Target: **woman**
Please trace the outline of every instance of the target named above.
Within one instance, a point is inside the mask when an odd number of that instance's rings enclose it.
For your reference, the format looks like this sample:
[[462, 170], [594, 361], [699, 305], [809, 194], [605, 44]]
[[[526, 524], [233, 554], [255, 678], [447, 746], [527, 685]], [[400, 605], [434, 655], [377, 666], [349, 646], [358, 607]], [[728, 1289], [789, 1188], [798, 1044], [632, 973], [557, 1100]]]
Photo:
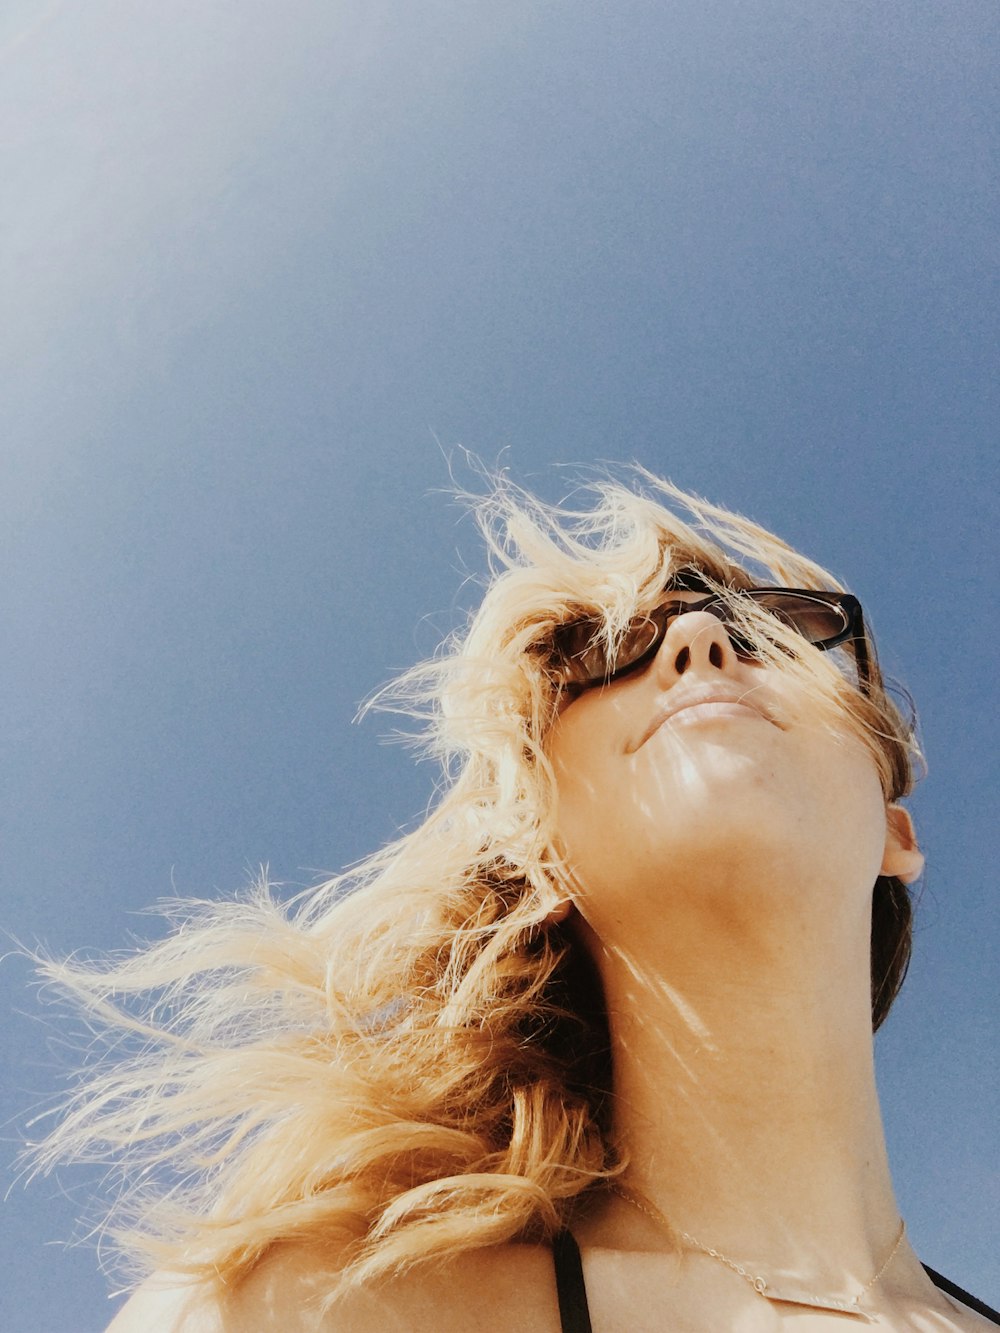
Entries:
[[[498, 572], [467, 634], [393, 688], [411, 709], [429, 705], [430, 742], [445, 763], [447, 790], [424, 825], [347, 876], [282, 909], [261, 887], [246, 901], [189, 908], [168, 940], [106, 971], [50, 968], [113, 1027], [136, 1033], [141, 1048], [75, 1097], [41, 1160], [123, 1153], [134, 1207], [121, 1239], [157, 1269], [110, 1326], [115, 1332], [493, 1330], [658, 1333], [663, 1330], [836, 1330], [867, 1322], [889, 1329], [967, 1330], [997, 1323], [923, 1268], [908, 1244], [891, 1185], [873, 1073], [872, 1038], [901, 985], [910, 951], [910, 885], [924, 865], [905, 807], [918, 756], [912, 729], [886, 693], [860, 607], [825, 571], [758, 526], [644, 474], [645, 495], [607, 483], [587, 513], [551, 510], [504, 485], [479, 510]], [[129, 999], [152, 996], [139, 1015]]]

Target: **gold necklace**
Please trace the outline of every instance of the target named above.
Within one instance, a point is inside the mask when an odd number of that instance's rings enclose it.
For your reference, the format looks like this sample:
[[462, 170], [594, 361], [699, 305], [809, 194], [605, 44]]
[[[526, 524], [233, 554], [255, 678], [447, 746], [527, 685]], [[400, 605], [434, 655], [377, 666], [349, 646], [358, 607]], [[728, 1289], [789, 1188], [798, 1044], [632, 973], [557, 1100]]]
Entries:
[[860, 1302], [882, 1277], [899, 1250], [905, 1235], [905, 1221], [901, 1220], [899, 1231], [893, 1246], [873, 1277], [849, 1300], [831, 1297], [820, 1297], [805, 1293], [776, 1288], [762, 1276], [750, 1272], [744, 1267], [714, 1248], [704, 1244], [686, 1231], [675, 1231], [663, 1213], [648, 1200], [615, 1182], [608, 1182], [608, 1189], [649, 1217], [670, 1235], [677, 1235], [691, 1247], [722, 1263], [746, 1282], [761, 1296], [770, 1301], [777, 1301], [844, 1313], [867, 1322], [874, 1322], [871, 1316], [860, 1308]]

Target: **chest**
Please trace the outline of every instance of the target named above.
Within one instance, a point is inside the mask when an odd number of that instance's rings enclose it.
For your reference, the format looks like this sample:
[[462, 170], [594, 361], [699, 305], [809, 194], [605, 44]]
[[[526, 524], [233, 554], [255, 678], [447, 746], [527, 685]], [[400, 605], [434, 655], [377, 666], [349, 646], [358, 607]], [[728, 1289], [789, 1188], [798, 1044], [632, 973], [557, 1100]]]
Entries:
[[741, 1333], [868, 1333], [964, 1333], [984, 1327], [978, 1317], [957, 1307], [944, 1296], [926, 1303], [897, 1298], [883, 1305], [883, 1312], [871, 1319], [771, 1302], [758, 1295], [746, 1283], [723, 1270], [716, 1272], [713, 1265], [691, 1265], [660, 1255], [621, 1255], [611, 1251], [589, 1250], [584, 1255], [584, 1273], [592, 1333], [712, 1333], [716, 1330], [737, 1330]]

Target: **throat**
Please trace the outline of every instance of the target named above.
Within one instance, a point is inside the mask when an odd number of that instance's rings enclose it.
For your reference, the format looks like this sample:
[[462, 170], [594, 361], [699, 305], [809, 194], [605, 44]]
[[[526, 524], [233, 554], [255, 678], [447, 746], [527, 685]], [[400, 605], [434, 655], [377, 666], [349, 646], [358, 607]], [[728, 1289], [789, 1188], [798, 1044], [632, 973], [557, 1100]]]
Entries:
[[698, 1239], [692, 1248], [723, 1255], [764, 1282], [768, 1300], [862, 1316], [852, 1299], [872, 1277], [899, 1236], [900, 1220], [892, 1189], [875, 1084], [870, 1015], [862, 1003], [831, 1005], [823, 993], [800, 998], [775, 989], [735, 1004], [718, 978], [712, 995], [659, 980], [641, 982], [636, 969], [619, 968], [607, 978], [614, 1072], [615, 1138], [628, 1167], [622, 1179], [656, 1206], [675, 1235]]

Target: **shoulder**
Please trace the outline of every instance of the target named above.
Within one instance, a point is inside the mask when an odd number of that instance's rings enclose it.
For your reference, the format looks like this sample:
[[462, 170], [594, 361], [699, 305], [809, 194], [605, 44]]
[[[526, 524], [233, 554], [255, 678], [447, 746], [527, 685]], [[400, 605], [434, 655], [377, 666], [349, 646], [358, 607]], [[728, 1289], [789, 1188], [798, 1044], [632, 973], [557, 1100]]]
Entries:
[[954, 1320], [954, 1327], [964, 1333], [983, 1333], [986, 1329], [995, 1328], [1000, 1324], [1000, 1317], [989, 1317], [980, 1313], [964, 1302], [951, 1297], [951, 1303], [955, 1311]]
[[465, 1333], [474, 1326], [478, 1333], [559, 1333], [559, 1319], [551, 1252], [546, 1246], [511, 1244], [467, 1251], [446, 1261], [419, 1266], [403, 1274], [344, 1294], [332, 1304], [324, 1303], [336, 1281], [336, 1269], [329, 1250], [317, 1245], [289, 1244], [275, 1247], [247, 1277], [232, 1290], [219, 1284], [192, 1285], [170, 1275], [155, 1275], [135, 1293], [109, 1327], [107, 1333], [244, 1333]]
[[129, 1299], [109, 1325], [105, 1333], [149, 1333], [152, 1329], [160, 1333], [224, 1333], [225, 1325], [222, 1320], [219, 1300], [215, 1292], [206, 1285], [195, 1284], [182, 1276], [158, 1273], [149, 1278]]

